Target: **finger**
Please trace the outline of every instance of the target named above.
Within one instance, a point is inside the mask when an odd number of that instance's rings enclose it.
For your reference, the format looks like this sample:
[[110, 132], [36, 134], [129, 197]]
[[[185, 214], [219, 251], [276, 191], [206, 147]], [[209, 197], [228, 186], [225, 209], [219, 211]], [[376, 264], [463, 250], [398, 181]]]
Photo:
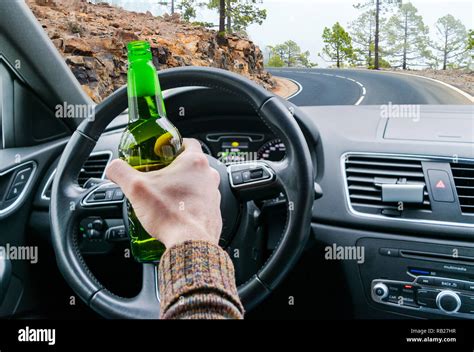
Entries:
[[211, 176], [214, 181], [215, 182], [218, 187], [219, 185], [221, 180], [220, 177], [220, 173], [215, 169], [211, 167], [210, 170], [212, 176]]
[[127, 193], [128, 188], [136, 178], [140, 177], [140, 172], [136, 170], [124, 161], [120, 159], [114, 159], [108, 166], [106, 170], [106, 174], [109, 179], [120, 187], [124, 193]]
[[202, 149], [201, 145], [198, 140], [191, 138], [185, 138], [184, 137], [183, 142], [185, 148], [185, 152], [198, 152], [202, 153]]

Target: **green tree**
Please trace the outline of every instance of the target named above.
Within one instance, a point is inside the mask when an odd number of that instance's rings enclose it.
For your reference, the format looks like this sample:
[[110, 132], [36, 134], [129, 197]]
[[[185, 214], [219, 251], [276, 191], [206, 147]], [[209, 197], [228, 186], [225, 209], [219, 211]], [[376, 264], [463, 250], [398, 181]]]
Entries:
[[309, 68], [317, 66], [317, 63], [314, 63], [310, 61], [310, 51], [304, 51], [306, 52], [302, 52], [297, 58], [297, 63], [298, 61], [299, 65]]
[[301, 49], [296, 42], [292, 41], [293, 40], [289, 40], [284, 43], [276, 46], [275, 47], [275, 53], [286, 63], [287, 67], [291, 67], [295, 65], [297, 61], [297, 57], [301, 54]]
[[285, 66], [285, 62], [281, 59], [281, 57], [277, 55], [272, 55], [268, 61], [267, 66], [272, 67], [283, 67]]
[[366, 0], [366, 2], [356, 4], [353, 6], [357, 9], [368, 10], [370, 14], [374, 16], [374, 51], [374, 69], [379, 69], [380, 65], [379, 60], [380, 53], [379, 46], [381, 41], [380, 39], [381, 17], [382, 13], [387, 10], [394, 6], [400, 6], [403, 0]]
[[282, 62], [288, 67], [301, 66], [308, 67], [312, 67], [316, 65], [309, 60], [310, 55], [309, 51], [302, 52], [302, 51], [298, 44], [292, 40], [289, 40], [285, 42], [277, 45], [273, 47], [272, 54], [270, 61], [274, 64]]
[[387, 53], [394, 63], [393, 67], [400, 67], [405, 70], [409, 65], [416, 66], [421, 66], [424, 60], [430, 57], [431, 53], [428, 49], [428, 35], [429, 29], [425, 25], [421, 16], [417, 14], [418, 10], [410, 3], [406, 3], [401, 6], [396, 14], [389, 19], [385, 28], [387, 36]]
[[210, 0], [208, 6], [211, 9], [215, 9], [219, 11], [220, 20], [219, 25], [219, 31], [221, 32], [244, 31], [249, 25], [254, 23], [261, 24], [266, 19], [267, 13], [265, 9], [261, 9], [260, 6], [263, 2], [262, 0]]
[[342, 66], [346, 60], [351, 61], [355, 60], [355, 54], [352, 45], [352, 40], [350, 36], [337, 21], [332, 28], [325, 27], [322, 36], [323, 40], [326, 45], [323, 47], [322, 52], [318, 55], [326, 61], [335, 62], [338, 68]]
[[442, 70], [445, 70], [451, 64], [459, 63], [465, 59], [468, 48], [466, 40], [467, 35], [468, 35], [466, 27], [459, 20], [455, 19], [452, 15], [448, 14], [438, 19], [435, 26], [436, 30], [436, 36], [435, 40], [431, 42], [431, 47], [436, 51], [437, 55], [435, 56], [436, 62], [441, 62]]
[[194, 0], [181, 0], [176, 6], [179, 11], [180, 9], [181, 16], [184, 20], [189, 22], [190, 21], [196, 17], [196, 8], [201, 5]]
[[470, 29], [468, 33], [467, 45], [467, 49], [469, 50], [473, 50], [474, 48], [474, 30]]
[[272, 58], [272, 54], [274, 50], [274, 46], [270, 45], [268, 45], [265, 47], [265, 51], [264, 55], [267, 54], [268, 54], [267, 63]]
[[373, 10], [368, 10], [359, 15], [357, 19], [350, 23], [349, 28], [354, 48], [354, 49], [359, 55], [361, 59], [368, 67], [373, 66], [374, 62], [374, 53], [375, 47], [374, 43], [375, 35], [375, 15]]

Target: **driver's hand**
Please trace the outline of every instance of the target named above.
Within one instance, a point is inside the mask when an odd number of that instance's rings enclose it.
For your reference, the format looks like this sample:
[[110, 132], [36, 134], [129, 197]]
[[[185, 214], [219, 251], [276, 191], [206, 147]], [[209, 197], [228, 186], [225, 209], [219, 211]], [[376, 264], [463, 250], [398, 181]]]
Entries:
[[193, 139], [184, 139], [184, 151], [167, 167], [158, 171], [146, 172], [139, 172], [120, 159], [113, 160], [108, 167], [106, 173], [108, 178], [120, 186], [122, 190], [132, 205], [139, 220], [146, 231], [161, 242], [168, 248], [188, 240], [202, 240], [218, 244], [222, 226], [220, 207], [220, 193], [218, 189], [220, 178], [219, 173], [210, 167], [207, 159], [201, 148], [199, 142]]

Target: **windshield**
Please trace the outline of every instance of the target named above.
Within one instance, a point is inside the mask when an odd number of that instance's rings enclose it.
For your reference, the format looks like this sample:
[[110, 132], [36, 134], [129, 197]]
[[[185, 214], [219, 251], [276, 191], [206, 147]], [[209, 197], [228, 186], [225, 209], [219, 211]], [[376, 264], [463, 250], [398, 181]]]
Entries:
[[86, 92], [95, 102], [99, 102], [126, 83], [127, 64], [125, 46], [131, 40], [147, 40], [151, 44], [154, 63], [158, 70], [181, 66], [209, 66], [225, 69], [244, 75], [266, 88], [300, 106], [325, 105], [425, 104], [470, 104], [474, 93], [472, 64], [473, 26], [473, 3], [469, 0], [414, 0], [410, 1], [390, 0], [192, 0], [110, 0], [106, 1], [66, 0], [26, 0], [47, 33]]

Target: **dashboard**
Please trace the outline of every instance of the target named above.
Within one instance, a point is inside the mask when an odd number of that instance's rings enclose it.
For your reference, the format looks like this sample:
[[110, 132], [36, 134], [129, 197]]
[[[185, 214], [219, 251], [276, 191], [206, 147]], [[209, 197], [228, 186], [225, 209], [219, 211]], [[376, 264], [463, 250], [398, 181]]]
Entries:
[[[421, 121], [413, 121], [381, 118], [379, 106], [324, 106], [297, 108], [294, 116], [303, 131], [313, 159], [315, 183], [321, 190], [321, 196], [314, 201], [312, 219], [312, 234], [304, 262], [292, 276], [303, 280], [281, 286], [281, 297], [293, 295], [293, 290], [300, 290], [301, 305], [308, 309], [301, 314], [333, 317], [335, 313], [360, 318], [383, 318], [400, 316], [434, 318], [449, 314], [454, 317], [474, 319], [474, 200], [474, 151], [472, 144], [474, 130], [465, 128], [462, 135], [453, 131], [454, 121], [472, 121], [472, 106], [421, 106]], [[234, 97], [220, 96], [218, 104], [210, 90], [198, 90], [167, 97], [167, 109], [170, 118], [184, 137], [199, 139], [204, 152], [226, 163], [251, 160], [280, 160], [285, 157], [287, 148], [273, 131], [260, 120], [253, 110]], [[278, 241], [287, 208], [283, 199], [270, 206], [262, 203], [263, 219], [272, 235], [264, 239], [269, 249]], [[98, 141], [95, 153], [107, 154], [107, 158], [117, 158], [117, 145], [128, 117], [124, 114], [115, 119]], [[33, 217], [30, 225], [37, 233], [41, 227], [46, 237], [49, 232], [47, 212], [49, 202], [45, 190], [55, 167], [54, 162], [45, 173], [34, 206], [38, 215]], [[324, 259], [327, 246], [334, 248], [364, 248], [365, 256], [362, 261], [346, 260], [333, 264]], [[322, 281], [340, 291], [314, 292], [305, 296], [307, 285], [317, 285]], [[419, 199], [401, 210], [392, 202], [402, 196]], [[315, 300], [325, 302], [325, 309], [313, 304]], [[459, 251], [459, 259], [449, 255], [454, 251]], [[113, 238], [114, 246], [120, 236], [119, 231]], [[110, 223], [107, 227], [116, 228], [118, 224]], [[340, 295], [342, 286], [348, 294]], [[95, 226], [97, 219], [92, 219], [91, 226]], [[251, 243], [252, 235], [244, 239]], [[403, 298], [401, 304], [394, 296]], [[441, 180], [437, 174], [448, 177]], [[186, 113], [181, 115], [184, 106]]]

